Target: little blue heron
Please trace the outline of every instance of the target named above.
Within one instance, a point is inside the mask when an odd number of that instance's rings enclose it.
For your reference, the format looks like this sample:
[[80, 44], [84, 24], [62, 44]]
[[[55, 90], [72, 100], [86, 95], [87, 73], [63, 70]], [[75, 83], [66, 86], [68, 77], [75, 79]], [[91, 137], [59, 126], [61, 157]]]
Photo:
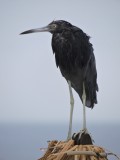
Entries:
[[52, 46], [53, 52], [55, 55], [56, 64], [59, 68], [63, 77], [67, 80], [69, 88], [70, 96], [70, 106], [71, 104], [70, 114], [69, 129], [67, 139], [71, 139], [72, 135], [72, 120], [74, 104], [74, 100], [72, 91], [72, 87], [77, 92], [83, 104], [83, 131], [87, 133], [86, 122], [86, 117], [85, 106], [90, 107], [88, 108], [93, 108], [95, 103], [97, 103], [97, 96], [96, 92], [98, 91], [97, 78], [96, 64], [95, 57], [93, 51], [93, 47], [89, 40], [91, 38], [79, 28], [66, 21], [62, 20], [56, 20], [58, 21], [53, 21], [49, 24], [46, 26], [42, 28], [33, 29], [20, 33], [22, 34], [26, 34], [38, 32], [50, 32], [52, 35]]

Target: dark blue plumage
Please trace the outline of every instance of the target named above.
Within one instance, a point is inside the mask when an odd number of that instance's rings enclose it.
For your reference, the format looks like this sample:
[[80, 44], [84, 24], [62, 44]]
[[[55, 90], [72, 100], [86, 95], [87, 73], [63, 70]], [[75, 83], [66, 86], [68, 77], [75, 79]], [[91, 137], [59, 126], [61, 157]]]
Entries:
[[60, 69], [62, 74], [65, 78], [66, 80], [70, 80], [72, 86], [79, 95], [82, 101], [83, 85], [83, 81], [85, 85], [86, 97], [86, 106], [92, 108], [97, 102], [97, 98], [96, 91], [98, 91], [97, 79], [96, 64], [92, 45], [89, 41], [90, 37], [83, 32], [82, 30], [77, 27], [76, 27], [65, 21], [54, 21], [51, 23], [58, 25], [58, 31], [56, 26], [56, 32], [53, 32], [52, 43], [53, 52], [55, 53], [56, 64]]

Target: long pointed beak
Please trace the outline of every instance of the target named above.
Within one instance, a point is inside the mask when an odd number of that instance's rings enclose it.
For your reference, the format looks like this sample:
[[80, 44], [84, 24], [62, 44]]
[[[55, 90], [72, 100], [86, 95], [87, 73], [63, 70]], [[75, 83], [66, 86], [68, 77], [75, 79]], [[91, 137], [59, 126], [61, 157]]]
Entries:
[[45, 27], [34, 29], [28, 30], [21, 33], [20, 32], [20, 36], [22, 34], [26, 34], [38, 32], [49, 32], [50, 30], [49, 26], [45, 26]]

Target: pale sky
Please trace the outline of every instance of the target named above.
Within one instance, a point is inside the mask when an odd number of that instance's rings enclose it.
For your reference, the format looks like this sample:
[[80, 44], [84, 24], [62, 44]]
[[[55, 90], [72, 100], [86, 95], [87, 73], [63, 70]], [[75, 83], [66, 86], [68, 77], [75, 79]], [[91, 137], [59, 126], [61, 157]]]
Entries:
[[[55, 61], [51, 46], [51, 39], [52, 35], [49, 33], [39, 33], [19, 36], [19, 33], [29, 29], [41, 27], [45, 26], [53, 20], [60, 20], [58, 19], [66, 20], [79, 27], [91, 37], [91, 43], [93, 44], [96, 61], [98, 76], [99, 93], [98, 94], [98, 103], [93, 110], [87, 108], [87, 121], [96, 122], [110, 122], [120, 123], [120, 45], [120, 0], [88, 0], [65, 0], [59, 0], [61, 1], [53, 0], [49, 1], [45, 0], [25, 0], [18, 1], [14, 0], [9, 1], [5, 0], [0, 2], [0, 82], [0, 122], [33, 122], [37, 123], [60, 122], [68, 122], [70, 109], [69, 98], [69, 93], [68, 86], [65, 79], [61, 75], [60, 71], [56, 68]], [[74, 111], [73, 122], [82, 123], [82, 104], [78, 96], [74, 91], [75, 106]]]

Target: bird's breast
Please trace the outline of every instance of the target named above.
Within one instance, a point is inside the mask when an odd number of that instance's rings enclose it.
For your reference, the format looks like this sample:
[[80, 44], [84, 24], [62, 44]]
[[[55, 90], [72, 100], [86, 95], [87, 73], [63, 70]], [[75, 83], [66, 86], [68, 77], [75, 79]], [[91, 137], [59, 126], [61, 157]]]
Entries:
[[59, 66], [60, 68], [64, 68], [64, 70], [68, 71], [72, 70], [75, 66], [77, 58], [76, 54], [77, 52], [74, 47], [75, 45], [74, 46], [75, 42], [74, 39], [68, 36], [63, 35], [65, 36], [62, 35], [62, 34], [57, 34], [53, 36], [52, 41], [52, 45], [53, 51], [55, 54], [55, 58], [57, 67]]

